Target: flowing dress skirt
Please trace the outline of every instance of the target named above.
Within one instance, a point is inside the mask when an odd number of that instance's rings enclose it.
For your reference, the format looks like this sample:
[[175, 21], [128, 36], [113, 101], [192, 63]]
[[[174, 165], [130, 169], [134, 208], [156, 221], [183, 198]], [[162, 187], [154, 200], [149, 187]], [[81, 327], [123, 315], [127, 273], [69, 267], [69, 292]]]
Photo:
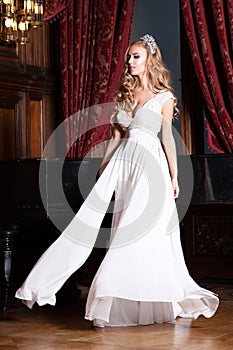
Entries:
[[216, 311], [219, 301], [217, 296], [212, 292], [202, 288], [190, 277], [184, 259], [180, 241], [179, 223], [171, 183], [167, 161], [159, 140], [156, 136], [139, 128], [130, 129], [127, 139], [123, 141], [114, 154], [108, 165], [78, 212], [62, 234], [42, 256], [33, 269], [20, 289], [16, 292], [16, 297], [22, 299], [27, 306], [32, 307], [36, 301], [39, 305], [49, 304], [54, 305], [56, 300], [55, 295], [64, 283], [87, 259], [95, 243], [100, 226], [115, 191], [115, 202], [112, 225], [110, 246], [99, 268], [93, 281], [87, 298], [85, 319], [92, 320], [96, 326], [125, 326], [166, 322], [173, 322], [177, 316], [197, 318], [200, 314], [210, 318]]

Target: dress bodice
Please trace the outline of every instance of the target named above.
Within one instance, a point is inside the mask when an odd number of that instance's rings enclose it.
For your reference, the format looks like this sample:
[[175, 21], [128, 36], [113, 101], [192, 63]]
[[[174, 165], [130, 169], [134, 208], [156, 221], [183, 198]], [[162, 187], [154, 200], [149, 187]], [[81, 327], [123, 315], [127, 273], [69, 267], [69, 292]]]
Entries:
[[170, 98], [174, 98], [173, 94], [169, 91], [163, 91], [153, 96], [151, 99], [150, 99], [142, 106], [137, 109], [133, 117], [128, 116], [125, 110], [119, 110], [115, 116], [114, 121], [120, 125], [124, 130], [128, 129], [137, 128], [141, 128], [145, 130], [153, 133], [157, 135], [161, 129], [162, 119], [161, 111], [163, 103]]

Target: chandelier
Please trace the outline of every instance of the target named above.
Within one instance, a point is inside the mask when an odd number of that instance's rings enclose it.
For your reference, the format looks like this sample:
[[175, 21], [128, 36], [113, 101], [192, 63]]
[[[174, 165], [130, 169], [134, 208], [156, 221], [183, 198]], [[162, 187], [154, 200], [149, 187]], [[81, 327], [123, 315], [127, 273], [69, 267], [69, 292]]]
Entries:
[[29, 42], [29, 31], [30, 27], [36, 28], [42, 25], [43, 21], [43, 0], [0, 0], [0, 41], [9, 44], [13, 42], [18, 42], [21, 44], [25, 44]]

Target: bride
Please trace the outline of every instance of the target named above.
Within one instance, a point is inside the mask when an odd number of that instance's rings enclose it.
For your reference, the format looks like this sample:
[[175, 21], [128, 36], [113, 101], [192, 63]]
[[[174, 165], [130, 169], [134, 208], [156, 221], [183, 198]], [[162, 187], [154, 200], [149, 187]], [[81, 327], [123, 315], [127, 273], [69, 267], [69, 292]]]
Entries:
[[[175, 322], [176, 317], [191, 317], [195, 319], [200, 315], [207, 317], [213, 316], [217, 309], [219, 301], [217, 296], [212, 292], [202, 288], [191, 278], [186, 267], [180, 241], [179, 223], [176, 209], [175, 200], [179, 194], [178, 178], [175, 143], [172, 133], [172, 122], [177, 100], [169, 83], [169, 73], [163, 64], [159, 48], [154, 38], [147, 34], [128, 46], [121, 82], [116, 94], [116, 112], [111, 120], [112, 136], [99, 172], [100, 176], [92, 190], [74, 218], [60, 236], [47, 250], [38, 261], [21, 287], [16, 293], [16, 297], [21, 299], [30, 309], [36, 301], [40, 305], [48, 304], [55, 305], [56, 299], [55, 294], [69, 277], [86, 261], [95, 243], [100, 226], [114, 192], [115, 202], [112, 222], [110, 246], [94, 278], [87, 298], [85, 319], [92, 321], [95, 326], [126, 326], [167, 322]], [[162, 127], [162, 144], [157, 136]]]

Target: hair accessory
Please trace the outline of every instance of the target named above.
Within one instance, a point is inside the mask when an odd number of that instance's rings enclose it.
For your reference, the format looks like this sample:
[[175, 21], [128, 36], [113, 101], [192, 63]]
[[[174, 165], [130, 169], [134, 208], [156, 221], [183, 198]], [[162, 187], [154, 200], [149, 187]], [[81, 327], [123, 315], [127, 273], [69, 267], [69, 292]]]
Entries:
[[154, 37], [148, 34], [147, 34], [145, 35], [141, 37], [140, 36], [140, 40], [143, 40], [146, 44], [147, 45], [148, 45], [150, 49], [152, 54], [154, 54], [156, 50], [157, 44], [154, 38], [152, 38]]

